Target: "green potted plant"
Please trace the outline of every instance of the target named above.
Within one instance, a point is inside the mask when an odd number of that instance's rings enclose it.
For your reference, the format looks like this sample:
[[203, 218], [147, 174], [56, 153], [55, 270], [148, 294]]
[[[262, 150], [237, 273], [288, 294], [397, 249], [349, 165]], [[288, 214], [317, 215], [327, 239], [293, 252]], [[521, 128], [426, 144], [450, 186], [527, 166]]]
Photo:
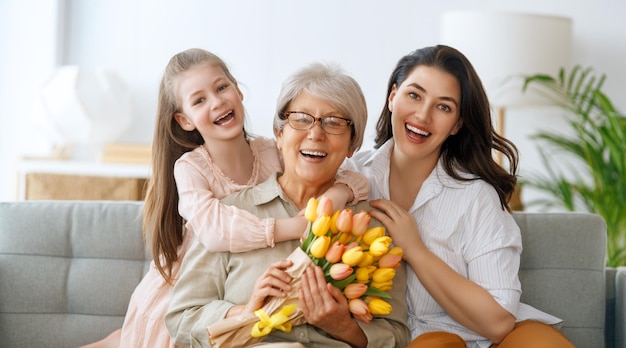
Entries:
[[604, 73], [599, 76], [590, 68], [584, 69], [576, 65], [567, 75], [565, 69], [561, 69], [556, 77], [543, 74], [524, 76], [524, 92], [532, 85], [544, 92], [567, 111], [566, 132], [540, 131], [531, 138], [538, 140], [540, 154], [546, 169], [546, 174], [533, 173], [520, 180], [523, 186], [531, 187], [548, 194], [548, 198], [535, 200], [529, 205], [540, 205], [546, 208], [561, 207], [571, 211], [583, 210], [599, 214], [607, 221], [607, 267], [626, 266], [626, 117], [615, 109], [611, 101], [601, 90], [605, 77]]

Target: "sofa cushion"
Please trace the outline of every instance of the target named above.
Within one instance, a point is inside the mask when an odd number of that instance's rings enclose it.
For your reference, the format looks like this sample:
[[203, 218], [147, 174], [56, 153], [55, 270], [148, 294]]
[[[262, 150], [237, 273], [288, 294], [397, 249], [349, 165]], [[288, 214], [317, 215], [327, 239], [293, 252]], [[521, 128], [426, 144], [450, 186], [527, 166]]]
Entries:
[[523, 247], [520, 270], [520, 278], [522, 285], [522, 302], [554, 315], [564, 320], [561, 330], [577, 347], [604, 347], [604, 331], [606, 287], [605, 276], [606, 252], [606, 224], [599, 215], [569, 212], [544, 214], [536, 213], [515, 213], [514, 216], [522, 231]]
[[151, 258], [149, 250], [145, 247], [141, 232], [141, 202], [83, 202], [79, 203], [68, 201], [29, 201], [23, 202], [0, 203], [0, 293], [0, 335], [3, 339], [2, 345], [13, 347], [37, 346], [56, 347], [78, 346], [103, 338], [102, 333], [121, 327], [131, 293], [146, 272]]

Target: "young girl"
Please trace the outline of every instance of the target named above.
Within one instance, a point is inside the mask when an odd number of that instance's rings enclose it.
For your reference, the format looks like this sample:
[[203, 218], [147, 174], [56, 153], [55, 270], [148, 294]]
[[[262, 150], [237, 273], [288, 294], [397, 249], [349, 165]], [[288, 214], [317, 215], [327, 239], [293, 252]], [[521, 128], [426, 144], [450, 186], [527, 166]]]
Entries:
[[[383, 223], [397, 245], [405, 249], [404, 258], [409, 266], [407, 283], [408, 321], [414, 340], [408, 347], [574, 347], [552, 324], [560, 323], [559, 319], [519, 302], [521, 290], [518, 274], [522, 247], [520, 231], [512, 217], [507, 203], [515, 187], [518, 158], [517, 150], [512, 143], [495, 132], [491, 121], [489, 103], [479, 77], [465, 56], [447, 45], [419, 49], [400, 59], [389, 80], [386, 102], [377, 124], [376, 150], [356, 154], [344, 167], [363, 172], [371, 181], [371, 205], [381, 211], [372, 211], [370, 215]], [[509, 161], [509, 172], [492, 159], [492, 150], [501, 151]]]
[[[181, 262], [195, 234], [208, 250], [240, 252], [273, 246], [277, 242], [300, 238], [306, 226], [304, 217], [296, 217], [282, 220], [260, 219], [248, 212], [219, 203], [219, 198], [264, 181], [274, 172], [283, 171], [275, 141], [267, 138], [249, 136], [244, 129], [244, 118], [243, 96], [236, 81], [223, 61], [212, 53], [199, 49], [189, 49], [173, 56], [166, 68], [159, 90], [158, 116], [153, 144], [152, 173], [145, 202], [143, 227], [146, 238], [150, 240], [154, 259], [150, 269], [132, 295], [121, 333], [120, 347], [173, 347], [164, 322], [164, 317]], [[336, 179], [336, 185], [326, 193], [336, 206], [342, 207], [350, 200], [361, 200], [367, 197], [369, 188], [367, 180], [361, 174], [344, 171]], [[103, 341], [115, 343], [117, 334], [115, 333]]]

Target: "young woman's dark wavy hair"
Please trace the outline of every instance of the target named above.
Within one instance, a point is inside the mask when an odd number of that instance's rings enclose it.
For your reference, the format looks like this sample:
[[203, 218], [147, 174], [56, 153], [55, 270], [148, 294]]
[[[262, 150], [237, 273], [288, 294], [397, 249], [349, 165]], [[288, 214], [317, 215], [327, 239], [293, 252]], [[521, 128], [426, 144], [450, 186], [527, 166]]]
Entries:
[[[462, 127], [456, 135], [448, 137], [442, 146], [440, 155], [445, 171], [456, 180], [475, 180], [461, 177], [457, 170], [475, 175], [492, 185], [497, 191], [503, 209], [510, 211], [508, 203], [516, 186], [519, 157], [517, 148], [511, 141], [497, 134], [492, 124], [490, 105], [482, 83], [472, 65], [464, 55], [454, 48], [442, 45], [418, 49], [401, 58], [388, 80], [387, 97], [376, 127], [375, 149], [392, 137], [391, 113], [389, 109], [389, 96], [394, 85], [400, 86], [418, 65], [424, 65], [439, 69], [454, 76], [460, 85], [461, 95], [459, 111]], [[509, 163], [509, 171], [507, 171], [493, 159], [492, 149], [501, 152]]]
[[[178, 94], [178, 77], [184, 72], [193, 67], [206, 64], [220, 67], [231, 82], [238, 84], [222, 59], [210, 52], [201, 49], [193, 48], [181, 52], [173, 56], [167, 65], [159, 87], [157, 116], [152, 148], [152, 174], [147, 186], [147, 190], [143, 214], [143, 230], [144, 236], [151, 244], [153, 259], [159, 272], [169, 283], [172, 279], [171, 274], [172, 266], [178, 259], [178, 248], [183, 242], [184, 221], [178, 212], [178, 205], [179, 199], [174, 174], [174, 164], [184, 153], [190, 151], [203, 144], [204, 140], [197, 130], [191, 131], [183, 130], [174, 118], [175, 113], [180, 112], [180, 102]], [[244, 136], [247, 136], [244, 128]]]

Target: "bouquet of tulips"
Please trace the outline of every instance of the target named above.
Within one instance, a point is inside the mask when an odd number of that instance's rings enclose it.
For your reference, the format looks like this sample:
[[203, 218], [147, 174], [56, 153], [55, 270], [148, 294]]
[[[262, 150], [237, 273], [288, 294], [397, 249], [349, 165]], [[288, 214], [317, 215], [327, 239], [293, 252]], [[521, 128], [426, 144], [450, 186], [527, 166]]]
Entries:
[[309, 228], [301, 247], [309, 256], [315, 265], [322, 267], [325, 273], [326, 280], [341, 290], [349, 302], [349, 308], [355, 319], [368, 323], [372, 320], [372, 315], [385, 315], [391, 312], [393, 308], [384, 300], [390, 298], [388, 291], [392, 288], [395, 271], [400, 265], [403, 251], [398, 247], [391, 247], [392, 239], [386, 235], [384, 227], [380, 226], [368, 228], [371, 218], [365, 210], [355, 213], [349, 208], [333, 212], [332, 201], [323, 196], [319, 201], [314, 198], [309, 199], [305, 212], [305, 217], [309, 222]]

